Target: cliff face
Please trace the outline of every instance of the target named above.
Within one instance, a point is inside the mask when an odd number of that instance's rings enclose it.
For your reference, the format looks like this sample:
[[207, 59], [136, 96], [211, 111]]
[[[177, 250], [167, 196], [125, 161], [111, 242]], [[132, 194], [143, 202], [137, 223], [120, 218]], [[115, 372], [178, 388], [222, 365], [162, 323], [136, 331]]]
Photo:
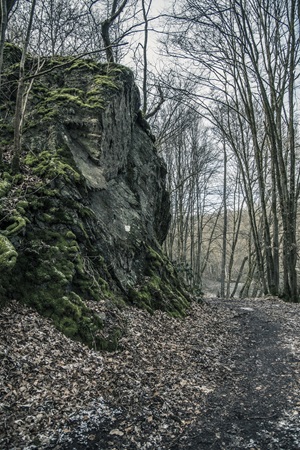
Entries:
[[[1, 111], [0, 129], [4, 151], [1, 169], [0, 198], [1, 202], [0, 263], [5, 273], [1, 284], [2, 298], [15, 297], [34, 306], [42, 313], [52, 318], [57, 326], [72, 337], [91, 343], [103, 325], [102, 320], [86, 307], [86, 300], [122, 299], [150, 310], [161, 308], [176, 315], [182, 313], [188, 304], [170, 263], [159, 248], [167, 233], [170, 217], [169, 198], [165, 188], [166, 166], [158, 155], [148, 125], [141, 116], [139, 94], [131, 73], [127, 68], [116, 65], [100, 65], [90, 61], [47, 61], [44, 67], [46, 73], [35, 80], [30, 92], [25, 120], [21, 174], [13, 177], [10, 171], [10, 122], [13, 116], [14, 103], [13, 94], [6, 100], [6, 108]], [[13, 93], [14, 76], [9, 75], [6, 81]]]
[[169, 199], [165, 187], [166, 168], [162, 159], [158, 156], [153, 142], [142, 122], [139, 110], [140, 103], [139, 94], [130, 71], [123, 67], [95, 66], [80, 62], [66, 70], [58, 70], [59, 81], [53, 81], [54, 73], [47, 77], [48, 91], [40, 96], [40, 101], [32, 112], [31, 121], [38, 122], [40, 117], [39, 110], [48, 107], [50, 115], [55, 114], [54, 119], [40, 119], [40, 124], [27, 133], [26, 144], [32, 153], [36, 155], [42, 151], [54, 153], [59, 149], [63, 149], [72, 166], [80, 175], [86, 192], [74, 193], [74, 186], [62, 186], [60, 190], [62, 198], [74, 197], [92, 210], [97, 226], [92, 227], [92, 233], [96, 235], [93, 244], [111, 268], [115, 280], [125, 292], [129, 283], [136, 283], [145, 270], [144, 246], [149, 245], [155, 248], [164, 240], [169, 225]]

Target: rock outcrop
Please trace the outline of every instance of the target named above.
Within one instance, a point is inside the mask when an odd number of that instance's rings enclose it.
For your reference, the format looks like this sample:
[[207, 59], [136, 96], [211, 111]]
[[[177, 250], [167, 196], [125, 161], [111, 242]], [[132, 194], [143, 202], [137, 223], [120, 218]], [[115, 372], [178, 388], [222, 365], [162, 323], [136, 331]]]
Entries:
[[182, 314], [189, 303], [172, 266], [163, 253], [160, 247], [166, 236], [170, 218], [169, 196], [165, 188], [166, 167], [156, 150], [153, 135], [141, 115], [139, 94], [131, 72], [123, 66], [108, 64], [101, 65], [89, 60], [72, 61], [65, 58], [58, 60], [47, 60], [43, 68], [44, 73], [35, 79], [30, 91], [24, 125], [21, 173], [14, 177], [10, 170], [14, 89], [16, 82], [14, 67], [10, 66], [5, 81], [9, 89], [1, 93], [5, 106], [1, 110], [0, 130], [3, 153], [0, 187], [0, 234], [10, 256], [10, 261], [0, 263], [7, 268], [2, 278], [0, 292], [2, 298], [16, 298], [33, 306], [53, 320], [57, 327], [73, 338], [101, 347], [101, 339], [96, 340], [104, 321], [86, 306], [86, 300], [120, 299], [149, 310], [161, 308], [175, 315]]

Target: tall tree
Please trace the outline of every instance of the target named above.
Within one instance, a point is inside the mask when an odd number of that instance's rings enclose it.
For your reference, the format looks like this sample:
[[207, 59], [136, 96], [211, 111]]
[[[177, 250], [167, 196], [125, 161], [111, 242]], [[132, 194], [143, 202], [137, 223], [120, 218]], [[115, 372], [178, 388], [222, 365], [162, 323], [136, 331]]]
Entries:
[[196, 112], [187, 107], [179, 106], [174, 115], [174, 104], [167, 102], [161, 113], [169, 107], [172, 119], [169, 123], [169, 131], [165, 129], [166, 140], [161, 134], [159, 141], [162, 153], [167, 161], [168, 169], [168, 180], [171, 197], [172, 222], [165, 245], [166, 250], [170, 258], [175, 261], [179, 268], [185, 275], [189, 283], [199, 291], [201, 291], [204, 273], [210, 259], [217, 224], [219, 220], [222, 207], [213, 208], [217, 195], [212, 192], [213, 183], [216, 179], [219, 167], [218, 148], [212, 146], [210, 135]]
[[[255, 201], [259, 204], [263, 228], [263, 249], [259, 244], [261, 237], [257, 232], [255, 209], [253, 203], [250, 211], [256, 248], [257, 263], [264, 291], [274, 294], [280, 293], [291, 301], [298, 301], [298, 292], [296, 266], [297, 254], [296, 240], [297, 200], [299, 189], [297, 182], [297, 156], [295, 150], [295, 100], [296, 80], [299, 75], [299, 23], [296, 12], [297, 0], [252, 0], [248, 1], [240, 0], [186, 0], [181, 14], [177, 14], [176, 21], [180, 20], [180, 29], [173, 39], [173, 45], [193, 63], [190, 76], [198, 80], [202, 90], [197, 92], [198, 104], [208, 112], [212, 121], [218, 125], [221, 124], [212, 113], [212, 103], [217, 102], [227, 106], [242, 124], [246, 122], [250, 134], [258, 197]], [[279, 218], [282, 226], [281, 262], [283, 273], [283, 278], [279, 288], [278, 248], [279, 240]], [[241, 161], [245, 158], [236, 151], [236, 158]], [[200, 78], [194, 67], [202, 68]], [[278, 199], [279, 209], [275, 207]], [[253, 194], [248, 191], [249, 199]]]
[[115, 20], [118, 18], [124, 9], [128, 1], [129, 0], [123, 0], [120, 4], [119, 0], [113, 0], [111, 10], [109, 15], [101, 24], [101, 33], [103, 41], [106, 51], [106, 57], [108, 62], [114, 62], [114, 57], [111, 39], [110, 36], [110, 29]]
[[8, 20], [9, 14], [11, 11], [16, 2], [16, 0], [0, 0], [0, 89], [1, 87], [2, 78], [3, 62], [3, 56], [5, 40], [6, 32], [8, 24]]
[[25, 85], [25, 64], [30, 37], [36, 3], [36, 0], [32, 0], [31, 8], [28, 25], [21, 57], [19, 72], [19, 76], [17, 93], [15, 110], [14, 125], [14, 146], [12, 164], [12, 168], [15, 173], [19, 172], [20, 161], [21, 143], [23, 122], [24, 118], [24, 104], [23, 100]]
[[222, 249], [221, 272], [221, 281], [220, 294], [223, 299], [225, 296], [226, 272], [227, 247], [228, 231], [228, 219], [227, 196], [227, 171], [228, 157], [226, 149], [226, 144], [224, 139], [223, 144], [223, 153], [224, 163], [223, 170], [224, 168], [223, 175], [223, 221], [222, 244]]

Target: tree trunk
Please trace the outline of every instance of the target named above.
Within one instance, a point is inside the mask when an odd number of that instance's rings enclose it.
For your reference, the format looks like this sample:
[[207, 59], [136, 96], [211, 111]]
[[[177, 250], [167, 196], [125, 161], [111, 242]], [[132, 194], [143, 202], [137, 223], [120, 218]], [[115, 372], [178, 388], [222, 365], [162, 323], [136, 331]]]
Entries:
[[114, 57], [110, 39], [109, 32], [111, 21], [108, 19], [101, 24], [101, 34], [103, 41], [105, 49], [107, 62], [112, 63], [114, 62]]
[[235, 295], [242, 276], [243, 275], [244, 267], [246, 263], [248, 260], [248, 256], [245, 256], [240, 267], [236, 280], [234, 287], [230, 295], [230, 298], [234, 298]]
[[0, 0], [1, 13], [0, 32], [0, 88], [1, 90], [2, 82], [3, 62], [3, 57], [5, 41], [5, 37], [7, 26], [8, 19], [7, 2], [6, 0]]
[[223, 222], [222, 245], [222, 251], [221, 272], [221, 276], [220, 297], [225, 299], [226, 268], [227, 250], [227, 235], [228, 227], [227, 204], [227, 155], [226, 151], [225, 142], [223, 142], [224, 168], [223, 179]]
[[111, 12], [110, 17], [105, 20], [101, 23], [101, 34], [105, 48], [107, 61], [112, 64], [114, 61], [113, 49], [110, 37], [110, 28], [112, 24], [116, 19], [122, 12], [126, 5], [128, 0], [124, 0], [121, 4], [117, 10], [118, 2], [118, 0], [113, 0], [113, 3]]
[[23, 125], [25, 112], [23, 106], [23, 98], [25, 87], [25, 80], [24, 80], [26, 56], [29, 43], [34, 13], [36, 2], [36, 0], [32, 1], [30, 16], [25, 40], [22, 52], [21, 63], [20, 61], [19, 77], [17, 94], [15, 111], [14, 124], [14, 150], [12, 162], [12, 169], [14, 173], [18, 173], [20, 166], [21, 143], [22, 133], [22, 127]]

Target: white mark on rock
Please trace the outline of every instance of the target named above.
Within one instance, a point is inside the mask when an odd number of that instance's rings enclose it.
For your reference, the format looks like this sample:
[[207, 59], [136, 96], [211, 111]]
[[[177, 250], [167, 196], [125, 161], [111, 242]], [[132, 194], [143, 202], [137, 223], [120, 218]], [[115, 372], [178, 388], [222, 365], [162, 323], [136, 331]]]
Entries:
[[131, 228], [131, 226], [129, 225], [125, 225], [125, 230], [126, 232], [130, 232]]

